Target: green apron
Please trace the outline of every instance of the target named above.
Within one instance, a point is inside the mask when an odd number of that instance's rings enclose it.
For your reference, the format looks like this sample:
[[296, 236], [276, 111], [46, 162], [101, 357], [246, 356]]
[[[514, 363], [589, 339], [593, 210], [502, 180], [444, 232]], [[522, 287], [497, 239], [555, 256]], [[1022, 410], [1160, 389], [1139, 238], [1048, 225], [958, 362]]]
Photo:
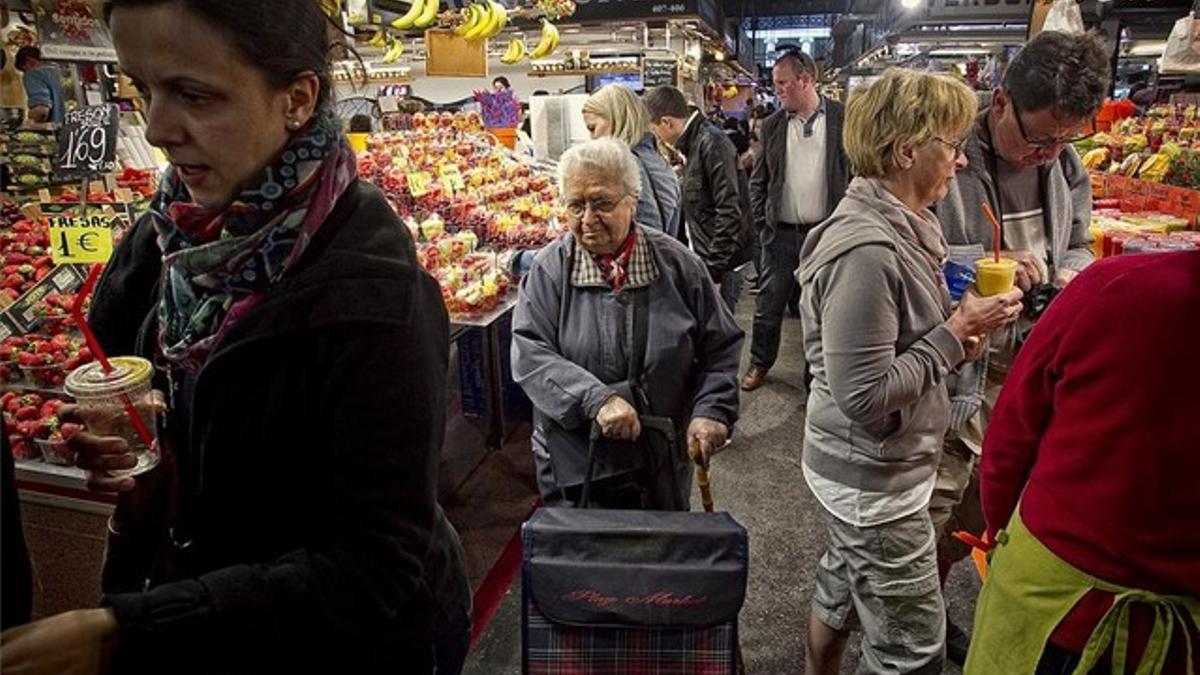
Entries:
[[1034, 673], [1044, 649], [1056, 627], [1089, 590], [1095, 589], [1114, 594], [1114, 603], [1090, 636], [1074, 675], [1084, 675], [1097, 665], [1107, 650], [1112, 646], [1112, 672], [1117, 675], [1125, 674], [1128, 652], [1130, 606], [1137, 602], [1154, 608], [1156, 618], [1145, 650], [1136, 668], [1136, 675], [1160, 675], [1175, 630], [1184, 631], [1187, 654], [1187, 673], [1194, 674], [1192, 637], [1184, 613], [1190, 614], [1195, 625], [1200, 626], [1200, 600], [1186, 596], [1166, 596], [1109, 583], [1080, 571], [1062, 560], [1044, 546], [1024, 526], [1017, 509], [1007, 529], [998, 535], [998, 545], [992, 553], [989, 573], [978, 600], [970, 649], [964, 671], [966, 675], [1017, 675]]

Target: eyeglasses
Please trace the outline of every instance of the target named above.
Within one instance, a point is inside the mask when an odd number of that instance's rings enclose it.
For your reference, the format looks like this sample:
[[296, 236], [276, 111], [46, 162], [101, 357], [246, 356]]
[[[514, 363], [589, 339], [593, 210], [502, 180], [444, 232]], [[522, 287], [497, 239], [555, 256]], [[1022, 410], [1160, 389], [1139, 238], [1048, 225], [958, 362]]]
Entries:
[[567, 210], [570, 215], [576, 218], [580, 218], [584, 217], [590, 207], [592, 214], [603, 216], [607, 216], [611, 214], [619, 207], [626, 197], [625, 195], [617, 198], [609, 197], [601, 197], [590, 200], [579, 199], [567, 201], [565, 205]]
[[1045, 150], [1084, 140], [1095, 135], [1095, 120], [1090, 120], [1083, 128], [1080, 133], [1066, 138], [1043, 140], [1031, 140], [1026, 131], [1020, 111], [1014, 103], [1012, 109], [1020, 132], [1025, 143], [1031, 147], [1040, 150]]
[[935, 135], [932, 139], [953, 150], [956, 158], [961, 155], [965, 155], [965, 146], [967, 141], [966, 137], [957, 142], [951, 142]]

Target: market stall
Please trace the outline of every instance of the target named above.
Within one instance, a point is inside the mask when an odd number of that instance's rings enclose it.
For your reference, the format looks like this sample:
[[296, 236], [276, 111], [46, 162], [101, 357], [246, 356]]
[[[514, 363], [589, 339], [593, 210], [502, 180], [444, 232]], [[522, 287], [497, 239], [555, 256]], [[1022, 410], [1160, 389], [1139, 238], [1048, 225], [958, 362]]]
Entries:
[[1092, 219], [1095, 252], [1098, 257], [1131, 253], [1184, 250], [1200, 247], [1200, 186], [1200, 116], [1195, 105], [1159, 105], [1140, 117], [1129, 102], [1108, 102], [1101, 111], [1098, 124], [1103, 130], [1076, 145], [1086, 167], [1091, 171], [1095, 201]]

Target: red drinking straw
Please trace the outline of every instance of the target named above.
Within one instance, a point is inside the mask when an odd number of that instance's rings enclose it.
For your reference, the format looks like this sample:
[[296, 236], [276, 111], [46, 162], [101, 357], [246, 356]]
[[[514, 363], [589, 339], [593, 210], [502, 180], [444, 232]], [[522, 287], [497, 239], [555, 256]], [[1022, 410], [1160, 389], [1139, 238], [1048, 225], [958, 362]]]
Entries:
[[[85, 319], [82, 310], [83, 304], [94, 288], [103, 269], [103, 265], [97, 263], [91, 269], [70, 310], [71, 315], [82, 332], [92, 354], [96, 357], [105, 373], [111, 373], [113, 369], [111, 364], [98, 342], [90, 326]], [[139, 437], [145, 444], [147, 448], [153, 447], [154, 439], [144, 424], [127, 394], [121, 394], [120, 398], [124, 406], [126, 413]]]
[[997, 263], [1000, 261], [1000, 257], [1002, 234], [1001, 224], [986, 199], [982, 204], [983, 210], [993, 225], [994, 231], [994, 258]]

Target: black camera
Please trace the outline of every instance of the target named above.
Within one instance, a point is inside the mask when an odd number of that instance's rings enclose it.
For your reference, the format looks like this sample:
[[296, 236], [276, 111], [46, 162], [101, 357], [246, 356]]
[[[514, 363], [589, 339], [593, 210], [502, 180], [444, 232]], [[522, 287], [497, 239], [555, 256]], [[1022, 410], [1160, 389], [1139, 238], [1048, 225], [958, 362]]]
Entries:
[[1041, 284], [1030, 289], [1022, 298], [1023, 310], [1023, 315], [1030, 320], [1036, 320], [1043, 314], [1061, 289], [1051, 284]]

